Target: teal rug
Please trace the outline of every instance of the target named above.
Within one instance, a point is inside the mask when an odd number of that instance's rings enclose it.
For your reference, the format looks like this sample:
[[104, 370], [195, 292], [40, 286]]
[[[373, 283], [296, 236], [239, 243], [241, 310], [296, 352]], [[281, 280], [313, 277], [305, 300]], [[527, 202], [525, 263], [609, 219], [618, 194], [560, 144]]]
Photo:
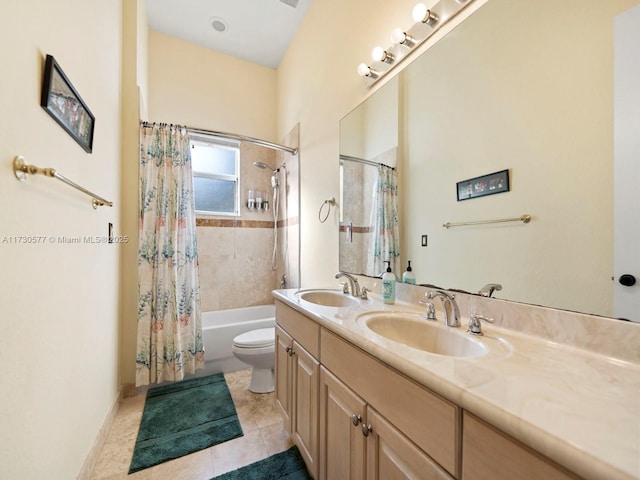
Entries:
[[198, 451], [243, 435], [235, 407], [223, 374], [222, 373], [211, 376], [196, 378], [173, 384], [153, 388], [148, 391], [140, 427], [129, 472], [131, 473]]
[[280, 479], [293, 480], [311, 480], [312, 477], [308, 474], [306, 467], [297, 447], [294, 446], [285, 451], [271, 456], [259, 461], [230, 472], [218, 476], [210, 480], [276, 480]]

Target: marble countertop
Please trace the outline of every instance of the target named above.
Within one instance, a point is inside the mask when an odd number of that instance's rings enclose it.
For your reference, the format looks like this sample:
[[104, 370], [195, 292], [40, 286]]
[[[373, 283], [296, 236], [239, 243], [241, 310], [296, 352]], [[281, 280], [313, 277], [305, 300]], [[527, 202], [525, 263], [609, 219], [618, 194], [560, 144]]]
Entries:
[[[273, 291], [275, 298], [315, 320], [322, 326], [346, 339], [421, 384], [492, 424], [501, 430], [579, 475], [589, 479], [640, 479], [640, 365], [487, 324], [483, 324], [484, 336], [473, 339], [488, 348], [488, 354], [475, 357], [457, 357], [433, 354], [391, 341], [376, 334], [363, 325], [362, 317], [369, 312], [404, 312], [424, 315], [424, 308], [413, 303], [397, 301], [394, 305], [384, 305], [379, 295], [372, 295], [368, 301], [349, 308], [320, 306], [300, 299], [295, 289]], [[461, 312], [461, 328], [451, 329], [439, 321], [435, 327], [450, 330], [465, 337], [468, 312]]]

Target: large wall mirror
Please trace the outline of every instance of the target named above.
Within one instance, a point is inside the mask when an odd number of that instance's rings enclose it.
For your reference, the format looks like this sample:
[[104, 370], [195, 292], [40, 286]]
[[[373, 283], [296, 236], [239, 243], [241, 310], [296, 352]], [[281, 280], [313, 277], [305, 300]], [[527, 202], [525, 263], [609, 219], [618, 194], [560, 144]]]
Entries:
[[[504, 288], [493, 296], [511, 300], [613, 317], [614, 179], [614, 17], [639, 4], [639, 0], [564, 0], [489, 0], [486, 4], [343, 119], [340, 126], [341, 164], [349, 155], [379, 162], [379, 157], [366, 157], [366, 124], [385, 126], [385, 138], [394, 137], [388, 130], [397, 126], [397, 143], [390, 142], [374, 150], [377, 156], [393, 150], [397, 155], [401, 266], [410, 259], [418, 282], [475, 292], [488, 283], [500, 283]], [[509, 192], [458, 201], [455, 183], [507, 169], [511, 182]], [[365, 269], [368, 254], [361, 249], [358, 261], [353, 254], [355, 230], [346, 235], [348, 219], [342, 217], [340, 237], [340, 270], [376, 276], [382, 272]], [[446, 222], [469, 222], [518, 217], [531, 214], [531, 223], [514, 222], [443, 228]], [[361, 195], [361, 184], [343, 173], [342, 198]], [[366, 229], [366, 200], [360, 212], [349, 212], [349, 218], [361, 215], [363, 233]], [[398, 103], [394, 110], [368, 107], [387, 102], [394, 97]], [[365, 110], [374, 117], [363, 121]], [[401, 278], [402, 267], [394, 272]]]

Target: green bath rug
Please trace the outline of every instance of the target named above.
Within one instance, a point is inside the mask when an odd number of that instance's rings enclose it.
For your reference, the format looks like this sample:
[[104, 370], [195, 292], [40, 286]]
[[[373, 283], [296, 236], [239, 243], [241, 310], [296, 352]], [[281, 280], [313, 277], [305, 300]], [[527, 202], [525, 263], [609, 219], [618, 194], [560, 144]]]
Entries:
[[173, 384], [153, 388], [148, 391], [141, 423], [129, 472], [131, 473], [198, 451], [243, 435], [234, 404], [223, 374], [221, 373], [206, 377], [195, 378]]
[[287, 450], [233, 471], [215, 477], [210, 480], [277, 480], [281, 479], [292, 480], [311, 480], [311, 476], [307, 472], [306, 467], [297, 447], [293, 446]]

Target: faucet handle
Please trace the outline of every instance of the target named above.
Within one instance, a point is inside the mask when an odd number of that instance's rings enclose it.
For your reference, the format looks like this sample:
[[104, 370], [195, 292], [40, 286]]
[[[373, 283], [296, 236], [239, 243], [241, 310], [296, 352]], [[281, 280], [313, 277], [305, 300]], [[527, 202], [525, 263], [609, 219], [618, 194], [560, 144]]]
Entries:
[[368, 298], [368, 292], [371, 292], [371, 289], [367, 289], [369, 288], [363, 286], [361, 289], [361, 295], [360, 295], [362, 300], [367, 300]]
[[481, 327], [481, 321], [485, 321], [491, 323], [495, 322], [494, 318], [479, 314], [474, 313], [470, 318], [467, 333], [478, 335], [483, 335]]
[[342, 287], [342, 292], [345, 294], [349, 294], [349, 286], [347, 282], [340, 282], [340, 284]]
[[426, 310], [425, 317], [426, 320], [435, 321], [437, 320], [436, 317], [434, 304], [431, 302], [423, 300], [419, 300], [419, 302], [418, 303], [426, 306]]

